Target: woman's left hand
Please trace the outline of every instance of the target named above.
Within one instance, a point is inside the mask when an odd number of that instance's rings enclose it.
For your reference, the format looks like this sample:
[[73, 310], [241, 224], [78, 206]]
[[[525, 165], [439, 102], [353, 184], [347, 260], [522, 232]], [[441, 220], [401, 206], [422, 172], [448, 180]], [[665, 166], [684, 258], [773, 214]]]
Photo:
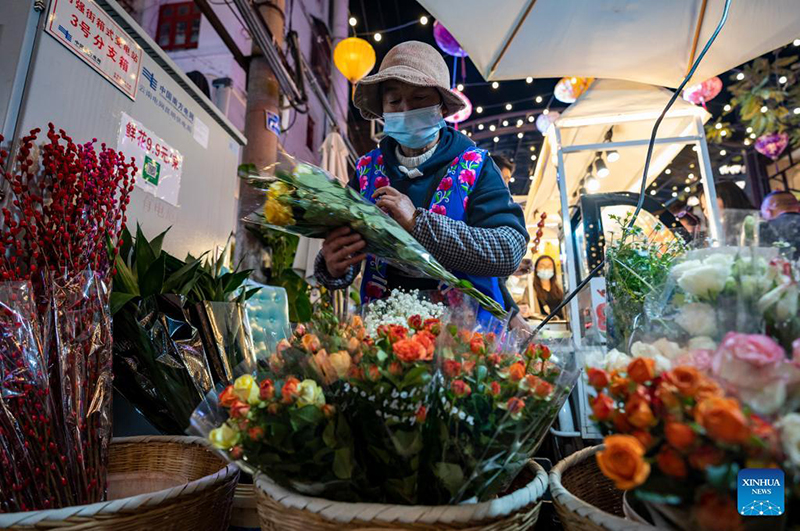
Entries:
[[376, 205], [398, 222], [403, 228], [409, 232], [413, 230], [415, 222], [415, 216], [416, 208], [409, 198], [395, 189], [387, 186], [377, 189], [372, 196], [377, 199]]

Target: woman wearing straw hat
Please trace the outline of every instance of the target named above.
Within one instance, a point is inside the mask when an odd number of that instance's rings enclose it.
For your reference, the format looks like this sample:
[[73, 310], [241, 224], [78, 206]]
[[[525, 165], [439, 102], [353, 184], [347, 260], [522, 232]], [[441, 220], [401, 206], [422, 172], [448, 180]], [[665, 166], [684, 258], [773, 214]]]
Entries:
[[[480, 290], [502, 304], [503, 300], [498, 280], [514, 273], [524, 256], [528, 239], [522, 209], [514, 203], [497, 167], [484, 150], [479, 148], [465, 135], [446, 125], [443, 118], [461, 110], [465, 104], [449, 87], [449, 73], [444, 59], [431, 45], [411, 40], [398, 45], [389, 51], [376, 74], [366, 77], [355, 87], [354, 102], [365, 119], [383, 119], [385, 137], [377, 148], [360, 158], [350, 185], [366, 199], [375, 203], [415, 237], [441, 264], [457, 276], [469, 280]], [[385, 297], [393, 288], [431, 290], [439, 288], [434, 280], [411, 277], [374, 257], [362, 253], [365, 243], [361, 236], [346, 226], [329, 233], [316, 262], [316, 277], [329, 289], [345, 288], [354, 280], [361, 262], [366, 260], [361, 289], [362, 303]]]

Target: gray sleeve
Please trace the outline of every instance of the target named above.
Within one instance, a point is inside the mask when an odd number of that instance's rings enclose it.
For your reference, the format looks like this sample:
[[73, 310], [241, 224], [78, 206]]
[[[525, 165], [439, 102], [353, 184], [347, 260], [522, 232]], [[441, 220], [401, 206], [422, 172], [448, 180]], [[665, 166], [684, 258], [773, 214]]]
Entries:
[[358, 269], [355, 265], [350, 267], [347, 273], [342, 278], [333, 278], [328, 271], [323, 254], [319, 252], [315, 260], [315, 276], [317, 280], [321, 285], [330, 290], [344, 289], [351, 285], [358, 273]]
[[492, 277], [508, 277], [516, 271], [526, 251], [526, 238], [516, 230], [510, 227], [488, 228], [471, 227], [465, 223], [422, 209], [417, 209], [416, 224], [411, 234], [448, 270], [479, 276]]

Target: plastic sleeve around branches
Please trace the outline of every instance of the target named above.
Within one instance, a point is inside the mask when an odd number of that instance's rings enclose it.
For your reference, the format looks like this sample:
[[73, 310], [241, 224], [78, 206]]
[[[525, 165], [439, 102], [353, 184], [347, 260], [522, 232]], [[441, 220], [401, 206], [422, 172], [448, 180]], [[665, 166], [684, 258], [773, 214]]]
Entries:
[[256, 355], [249, 321], [244, 303], [232, 302], [204, 301], [195, 305], [192, 311], [199, 328], [200, 335], [212, 368], [216, 376], [216, 381], [230, 384], [233, 380], [233, 369], [243, 362], [253, 365], [256, 360]]

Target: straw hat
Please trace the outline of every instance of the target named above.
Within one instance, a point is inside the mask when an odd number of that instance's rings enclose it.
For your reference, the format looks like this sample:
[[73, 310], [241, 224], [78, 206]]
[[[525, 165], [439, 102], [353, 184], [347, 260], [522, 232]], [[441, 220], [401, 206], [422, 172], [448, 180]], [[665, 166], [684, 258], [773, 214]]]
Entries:
[[410, 85], [437, 88], [441, 95], [444, 116], [452, 115], [465, 107], [465, 103], [450, 87], [450, 75], [449, 70], [441, 54], [430, 45], [419, 41], [407, 41], [392, 48], [382, 61], [378, 73], [366, 77], [355, 86], [354, 103], [365, 119], [371, 120], [381, 118], [383, 114], [380, 83], [390, 80], [396, 80]]

